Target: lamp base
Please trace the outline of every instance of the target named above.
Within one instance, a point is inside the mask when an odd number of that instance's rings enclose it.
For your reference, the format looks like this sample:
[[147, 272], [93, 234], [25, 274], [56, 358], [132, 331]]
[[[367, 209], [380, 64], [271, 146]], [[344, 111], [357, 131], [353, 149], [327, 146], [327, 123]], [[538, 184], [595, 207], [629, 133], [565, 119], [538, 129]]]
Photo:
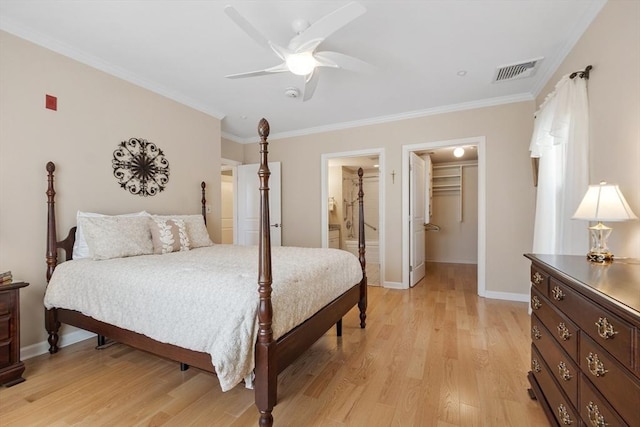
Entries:
[[613, 253], [607, 252], [589, 252], [587, 255], [587, 259], [592, 262], [597, 263], [608, 263], [613, 261], [614, 257]]

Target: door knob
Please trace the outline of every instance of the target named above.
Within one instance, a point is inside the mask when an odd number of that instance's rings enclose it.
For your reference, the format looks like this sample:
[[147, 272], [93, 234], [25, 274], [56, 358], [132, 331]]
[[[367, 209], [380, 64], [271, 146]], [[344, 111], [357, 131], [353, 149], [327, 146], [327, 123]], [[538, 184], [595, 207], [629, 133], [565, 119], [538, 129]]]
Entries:
[[281, 224], [275, 223], [277, 224], [272, 224], [271, 227], [273, 227], [277, 228], [282, 227], [282, 224]]

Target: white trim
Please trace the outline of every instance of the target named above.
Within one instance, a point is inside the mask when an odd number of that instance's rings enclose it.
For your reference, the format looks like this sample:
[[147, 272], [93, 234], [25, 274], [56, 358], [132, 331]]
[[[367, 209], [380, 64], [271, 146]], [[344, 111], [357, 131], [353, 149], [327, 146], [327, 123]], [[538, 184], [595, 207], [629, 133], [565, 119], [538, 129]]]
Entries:
[[409, 247], [406, 243], [409, 239], [409, 153], [412, 152], [445, 147], [474, 145], [478, 145], [478, 249], [477, 272], [477, 295], [486, 297], [486, 169], [486, 140], [484, 136], [467, 138], [402, 145], [402, 171], [401, 175], [402, 191], [402, 289], [409, 289], [409, 270], [404, 267], [409, 265]]
[[125, 69], [107, 62], [87, 52], [78, 49], [4, 17], [0, 21], [0, 29], [6, 31], [24, 39], [82, 63], [116, 77], [187, 106], [221, 120], [227, 115], [212, 108], [211, 106], [191, 98], [157, 83], [143, 78]]
[[530, 303], [530, 295], [528, 294], [512, 293], [506, 292], [486, 291], [484, 297], [487, 298], [492, 299], [505, 300], [517, 302], [521, 302]]
[[[85, 330], [77, 330], [66, 334], [60, 335], [58, 346], [62, 348], [96, 336], [96, 334]], [[21, 360], [25, 360], [47, 353], [49, 350], [49, 344], [47, 340], [21, 348], [20, 355]]]
[[[506, 104], [535, 100], [535, 97], [530, 93], [523, 93], [514, 95], [484, 99], [457, 104], [448, 105], [398, 114], [377, 117], [347, 122], [338, 123], [327, 125], [279, 133], [274, 133], [269, 135], [269, 140], [281, 139], [302, 136], [365, 126], [374, 125], [403, 120], [474, 109], [489, 107]], [[239, 143], [256, 143], [258, 142], [256, 137], [243, 138], [224, 133], [224, 137]]]
[[398, 282], [384, 281], [384, 288], [393, 289], [406, 289], [401, 282]]
[[380, 276], [381, 282], [384, 281], [386, 251], [385, 240], [385, 195], [386, 191], [385, 176], [385, 152], [384, 148], [374, 148], [361, 150], [333, 153], [326, 153], [321, 155], [321, 225], [322, 247], [328, 247], [328, 215], [326, 214], [328, 211], [328, 159], [347, 157], [378, 156], [379, 172], [379, 218], [378, 233]]

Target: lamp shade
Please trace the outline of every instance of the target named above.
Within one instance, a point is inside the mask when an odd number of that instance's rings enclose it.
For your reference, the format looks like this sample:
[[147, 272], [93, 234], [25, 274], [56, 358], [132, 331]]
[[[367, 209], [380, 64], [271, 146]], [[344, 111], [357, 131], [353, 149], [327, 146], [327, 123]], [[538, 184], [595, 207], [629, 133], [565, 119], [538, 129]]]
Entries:
[[590, 185], [582, 201], [578, 207], [572, 218], [593, 221], [604, 221], [611, 222], [624, 221], [638, 219], [631, 209], [619, 188], [618, 185], [606, 184], [606, 182], [602, 182], [598, 185]]

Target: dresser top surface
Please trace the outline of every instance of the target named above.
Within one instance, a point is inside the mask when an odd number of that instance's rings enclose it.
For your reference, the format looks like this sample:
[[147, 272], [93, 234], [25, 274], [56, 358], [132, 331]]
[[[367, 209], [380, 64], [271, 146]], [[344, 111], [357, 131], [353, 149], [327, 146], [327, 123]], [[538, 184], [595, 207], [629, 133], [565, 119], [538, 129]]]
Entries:
[[640, 312], [640, 259], [617, 259], [607, 264], [599, 264], [588, 261], [585, 256], [556, 255], [526, 254], [525, 256], [531, 260], [539, 262], [556, 271], [570, 281], [594, 290], [637, 312]]

